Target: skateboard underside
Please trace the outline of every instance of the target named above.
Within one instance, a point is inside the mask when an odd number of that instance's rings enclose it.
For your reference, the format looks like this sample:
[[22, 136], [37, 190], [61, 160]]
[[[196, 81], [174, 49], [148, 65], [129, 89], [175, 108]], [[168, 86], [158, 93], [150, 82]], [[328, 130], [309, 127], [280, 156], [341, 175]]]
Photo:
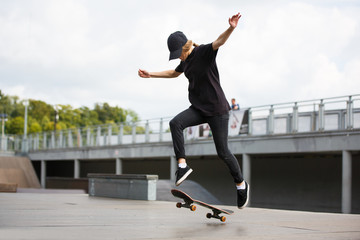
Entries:
[[195, 211], [196, 210], [196, 206], [193, 203], [196, 203], [212, 210], [212, 213], [208, 213], [207, 212], [206, 217], [210, 219], [211, 218], [219, 219], [221, 222], [225, 222], [227, 217], [218, 215], [224, 213], [223, 211], [216, 210], [198, 203], [194, 201], [194, 202], [192, 203], [188, 202], [189, 203], [184, 202], [186, 203], [177, 202], [176, 207], [181, 208], [187, 208], [191, 210], [191, 211]]
[[211, 218], [219, 219], [222, 223], [226, 221], [226, 217], [224, 216], [220, 216], [220, 214], [230, 214], [234, 213], [230, 210], [226, 210], [217, 208], [206, 203], [196, 200], [192, 199], [190, 196], [183, 192], [175, 189], [173, 191], [172, 189], [172, 194], [176, 197], [183, 199], [184, 202], [177, 202], [176, 205], [179, 208], [187, 208], [191, 210], [191, 211], [195, 211], [197, 207], [193, 204], [197, 204], [199, 205], [207, 208], [211, 210], [212, 212], [213, 213], [208, 213], [207, 212], [206, 217], [210, 219]]

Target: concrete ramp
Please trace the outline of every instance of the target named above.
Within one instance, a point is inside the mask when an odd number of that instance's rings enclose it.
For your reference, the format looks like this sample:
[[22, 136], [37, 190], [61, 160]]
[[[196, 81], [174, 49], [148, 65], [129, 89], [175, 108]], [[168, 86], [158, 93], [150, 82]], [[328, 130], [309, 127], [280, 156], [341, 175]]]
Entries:
[[174, 181], [166, 180], [159, 180], [157, 183], [157, 200], [162, 201], [179, 201], [179, 199], [175, 197], [171, 194], [171, 189], [175, 188], [183, 191], [190, 195], [193, 199], [196, 199], [210, 204], [221, 205], [222, 203], [214, 196], [202, 186], [196, 182], [195, 181], [187, 180], [182, 183], [179, 187], [175, 187]]
[[0, 183], [6, 185], [17, 184], [17, 187], [22, 188], [41, 188], [40, 184], [33, 167], [29, 159], [25, 157], [0, 157]]

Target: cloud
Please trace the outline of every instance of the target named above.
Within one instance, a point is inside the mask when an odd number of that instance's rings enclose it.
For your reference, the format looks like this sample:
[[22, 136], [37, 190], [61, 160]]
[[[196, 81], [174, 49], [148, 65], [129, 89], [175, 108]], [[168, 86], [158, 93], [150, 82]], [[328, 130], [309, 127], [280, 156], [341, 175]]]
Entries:
[[[352, 49], [349, 45], [353, 38], [358, 38], [355, 33], [359, 28], [359, 19], [353, 15], [348, 15], [347, 11], [334, 7], [314, 6], [309, 3], [297, 2], [290, 2], [286, 4], [282, 4], [273, 9], [269, 15], [268, 7], [254, 6], [249, 9], [250, 14], [246, 15], [243, 28], [239, 29], [241, 36], [238, 42], [231, 41], [231, 48], [237, 50], [227, 54], [224, 65], [226, 81], [230, 80], [230, 84], [224, 84], [232, 96], [241, 96], [242, 102], [249, 106], [256, 104], [262, 105], [269, 101], [273, 103], [279, 102], [294, 101], [298, 99], [317, 98], [333, 96], [338, 95], [333, 88], [340, 90], [341, 94], [353, 94], [353, 89], [346, 88], [339, 83], [344, 80], [344, 76], [351, 77], [346, 81], [353, 82], [358, 91], [360, 86], [352, 75], [345, 73], [350, 69], [340, 68], [350, 60], [346, 57]], [[230, 59], [236, 59], [238, 70], [235, 74], [229, 74], [232, 70]], [[359, 59], [358, 53], [354, 58]]]
[[352, 94], [359, 92], [360, 34], [360, 5], [355, 1], [326, 0], [318, 1], [303, 0], [291, 1], [277, 0], [270, 3], [266, 1], [229, 1], [225, 4], [217, 1], [187, 0], [175, 7], [172, 1], [157, 0], [151, 1], [137, 0], [124, 2], [114, 1], [22, 1], [3, 1], [0, 11], [0, 87], [5, 93], [17, 95], [23, 98], [35, 98], [54, 104], [70, 104], [77, 108], [83, 105], [91, 107], [97, 102], [106, 102], [135, 110], [143, 118], [172, 116], [189, 106], [187, 98], [187, 80], [183, 75], [177, 79], [142, 79], [137, 76], [138, 67], [153, 71], [174, 69], [179, 61], [169, 61], [166, 41], [169, 34], [177, 30], [183, 30], [188, 37], [198, 43], [208, 43], [213, 41], [228, 27], [227, 18], [239, 11], [243, 14], [239, 25], [225, 45], [220, 48], [217, 59], [222, 84], [228, 99], [236, 97], [242, 106], [252, 106]]

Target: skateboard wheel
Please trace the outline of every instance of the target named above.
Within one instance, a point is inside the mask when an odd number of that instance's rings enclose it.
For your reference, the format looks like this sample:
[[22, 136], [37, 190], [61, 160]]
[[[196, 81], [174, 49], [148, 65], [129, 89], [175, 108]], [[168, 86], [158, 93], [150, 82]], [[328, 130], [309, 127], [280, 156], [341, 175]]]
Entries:
[[225, 222], [226, 221], [226, 217], [224, 216], [223, 215], [220, 219], [221, 222]]
[[179, 201], [176, 205], [177, 208], [181, 208], [182, 206], [182, 205]]
[[207, 213], [206, 217], [210, 219], [212, 216], [212, 214], [211, 213]]
[[196, 206], [195, 205], [191, 205], [190, 208], [191, 211], [195, 211], [196, 210]]

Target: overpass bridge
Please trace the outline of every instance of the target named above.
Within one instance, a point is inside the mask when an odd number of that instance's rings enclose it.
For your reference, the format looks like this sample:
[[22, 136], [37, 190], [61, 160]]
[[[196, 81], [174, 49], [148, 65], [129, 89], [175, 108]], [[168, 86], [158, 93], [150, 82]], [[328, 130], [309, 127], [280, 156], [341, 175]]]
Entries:
[[[232, 112], [229, 124], [229, 146], [240, 162], [245, 179], [252, 185], [251, 202], [253, 206], [351, 213], [360, 213], [360, 207], [360, 122], [360, 95], [347, 96], [253, 107]], [[124, 124], [96, 126], [53, 132], [38, 133], [20, 137], [14, 137], [10, 145], [12, 150], [26, 153], [33, 162], [41, 181], [41, 186], [46, 187], [48, 177], [68, 177], [76, 179], [86, 177], [88, 173], [145, 173], [158, 174], [161, 179], [173, 179], [177, 167], [173, 151], [168, 124], [171, 118], [162, 118]], [[195, 171], [190, 177], [204, 186], [225, 204], [235, 205], [232, 180], [223, 163], [217, 159], [216, 152], [211, 136], [211, 131], [206, 124], [189, 128], [184, 133], [189, 163]]]

